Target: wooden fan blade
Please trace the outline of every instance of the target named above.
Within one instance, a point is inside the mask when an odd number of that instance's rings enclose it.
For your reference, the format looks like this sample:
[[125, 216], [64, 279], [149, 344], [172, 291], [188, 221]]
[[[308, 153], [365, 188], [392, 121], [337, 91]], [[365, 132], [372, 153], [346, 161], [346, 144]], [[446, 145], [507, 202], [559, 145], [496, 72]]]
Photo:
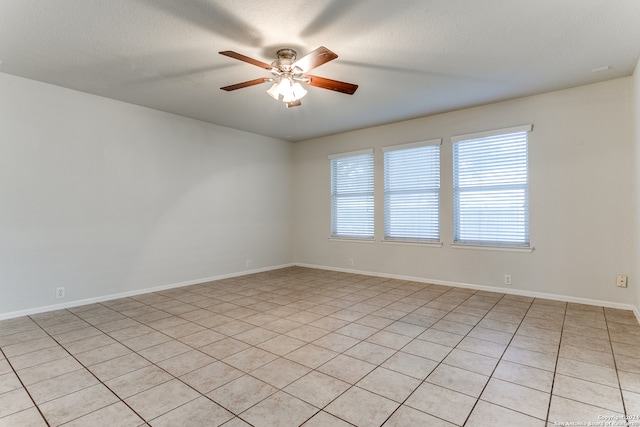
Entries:
[[304, 77], [310, 78], [309, 85], [339, 92], [344, 93], [349, 95], [353, 95], [357, 89], [358, 85], [343, 82], [321, 77], [308, 75]]
[[303, 74], [338, 57], [338, 55], [323, 46], [321, 46], [303, 57], [299, 59], [292, 64], [292, 69], [296, 68], [296, 67], [300, 69]]
[[218, 53], [223, 55], [254, 65], [268, 70], [272, 70], [273, 66], [269, 64], [263, 62], [249, 57], [238, 53], [233, 51], [222, 51]]
[[272, 80], [269, 78], [260, 78], [256, 79], [236, 84], [223, 87], [219, 88], [222, 90], [229, 91], [231, 91], [251, 86], [267, 82]]
[[295, 100], [297, 101], [288, 102], [284, 105], [286, 105], [286, 108], [290, 108], [302, 105], [300, 100]]

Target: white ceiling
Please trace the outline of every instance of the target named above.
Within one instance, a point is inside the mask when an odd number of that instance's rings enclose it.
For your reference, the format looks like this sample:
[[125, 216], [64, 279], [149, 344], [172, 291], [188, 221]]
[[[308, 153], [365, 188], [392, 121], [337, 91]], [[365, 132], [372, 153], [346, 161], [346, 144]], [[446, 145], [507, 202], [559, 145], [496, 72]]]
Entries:
[[[0, 0], [0, 71], [259, 134], [295, 141], [472, 106], [631, 75], [640, 55], [640, 0], [176, 0]], [[217, 54], [223, 50], [232, 50], [268, 63], [275, 59], [275, 52], [284, 46], [298, 50], [299, 57], [320, 46], [326, 46], [340, 57], [314, 70], [311, 74], [360, 85], [354, 96], [311, 87], [301, 107], [288, 109], [265, 93], [269, 83], [230, 92], [221, 91], [219, 87], [270, 75], [266, 70]], [[611, 68], [596, 73], [591, 70], [607, 66]]]

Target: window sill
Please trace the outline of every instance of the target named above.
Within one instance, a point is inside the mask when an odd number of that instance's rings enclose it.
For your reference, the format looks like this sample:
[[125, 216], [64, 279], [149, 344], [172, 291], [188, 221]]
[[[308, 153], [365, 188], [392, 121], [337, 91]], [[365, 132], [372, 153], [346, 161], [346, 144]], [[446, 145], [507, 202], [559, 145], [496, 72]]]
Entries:
[[455, 243], [450, 245], [454, 249], [461, 249], [480, 250], [497, 251], [508, 252], [531, 253], [534, 251], [534, 247], [500, 246], [481, 245], [465, 244]]
[[329, 237], [328, 239], [332, 241], [343, 242], [368, 243], [375, 243], [375, 239], [356, 238], [338, 237]]
[[413, 241], [391, 240], [382, 240], [380, 241], [384, 244], [399, 245], [419, 246], [424, 247], [442, 247], [444, 243], [440, 242], [425, 242]]

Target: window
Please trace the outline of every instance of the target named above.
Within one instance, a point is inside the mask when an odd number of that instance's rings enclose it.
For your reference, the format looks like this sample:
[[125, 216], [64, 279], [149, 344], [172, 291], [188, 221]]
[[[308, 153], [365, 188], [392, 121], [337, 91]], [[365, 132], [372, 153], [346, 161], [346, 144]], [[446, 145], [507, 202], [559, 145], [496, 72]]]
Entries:
[[440, 149], [441, 139], [431, 141], [415, 143], [383, 148], [384, 156], [384, 237], [386, 241], [440, 242], [439, 228], [440, 168]]
[[518, 127], [476, 134], [453, 137], [454, 235], [454, 243], [500, 246], [518, 246], [529, 247], [528, 160], [528, 132], [532, 130], [532, 125]]
[[331, 171], [331, 237], [341, 238], [374, 239], [374, 160], [373, 149], [361, 151], [334, 155], [329, 156]]

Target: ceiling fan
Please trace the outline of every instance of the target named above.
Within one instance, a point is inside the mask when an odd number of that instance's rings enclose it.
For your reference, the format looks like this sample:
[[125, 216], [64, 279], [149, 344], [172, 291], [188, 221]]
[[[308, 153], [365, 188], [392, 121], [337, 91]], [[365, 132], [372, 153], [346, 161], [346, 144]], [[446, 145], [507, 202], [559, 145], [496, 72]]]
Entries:
[[287, 108], [302, 105], [300, 100], [307, 92], [300, 83], [352, 95], [357, 91], [358, 85], [306, 74], [309, 71], [338, 57], [335, 53], [325, 47], [321, 46], [303, 57], [296, 60], [297, 54], [295, 50], [288, 48], [277, 50], [277, 59], [269, 64], [232, 51], [223, 51], [218, 53], [226, 56], [243, 61], [267, 70], [271, 72], [272, 77], [264, 77], [219, 88], [226, 91], [231, 91], [268, 82], [273, 82], [273, 86], [266, 92], [275, 99], [283, 101]]

